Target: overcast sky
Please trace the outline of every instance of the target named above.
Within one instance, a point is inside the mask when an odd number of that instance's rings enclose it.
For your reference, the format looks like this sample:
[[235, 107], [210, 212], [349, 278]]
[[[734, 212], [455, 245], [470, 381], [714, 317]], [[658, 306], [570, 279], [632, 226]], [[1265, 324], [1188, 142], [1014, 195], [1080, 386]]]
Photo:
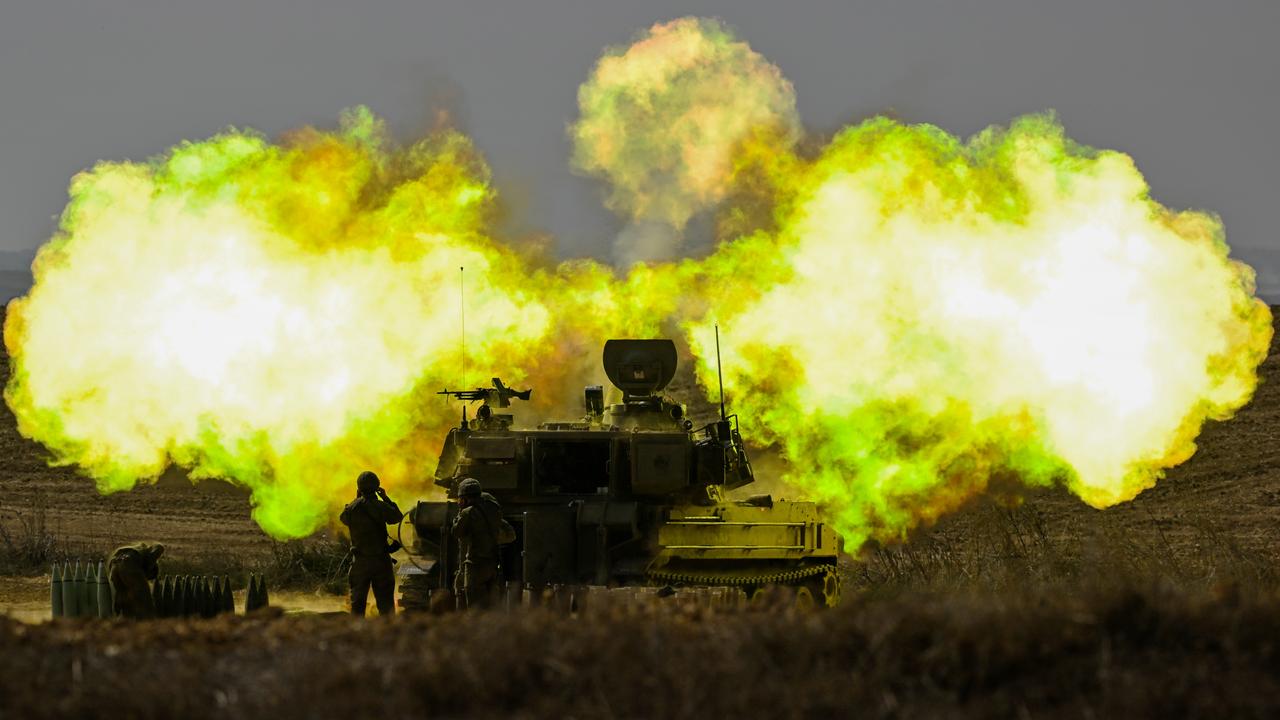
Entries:
[[1222, 215], [1234, 253], [1257, 267], [1264, 294], [1280, 301], [1280, 246], [1274, 214], [1280, 202], [1280, 145], [1274, 138], [1280, 104], [1280, 2], [1080, 0], [1069, 2], [896, 0], [881, 2], [588, 2], [513, 0], [506, 2], [211, 0], [4, 0], [0, 5], [0, 249], [32, 249], [51, 236], [71, 175], [101, 159], [144, 159], [185, 138], [203, 138], [229, 125], [254, 127], [272, 136], [302, 124], [333, 125], [342, 108], [367, 103], [404, 138], [429, 125], [436, 107], [449, 107], [486, 155], [522, 229], [548, 230], [559, 238], [560, 254], [606, 257], [621, 223], [600, 205], [601, 186], [570, 173], [565, 128], [576, 113], [576, 90], [605, 46], [623, 43], [654, 22], [690, 14], [720, 17], [780, 68], [796, 87], [800, 116], [823, 132], [887, 109], [905, 120], [931, 122], [964, 136], [1027, 112], [1056, 109], [1073, 139], [1133, 155], [1159, 201], [1172, 207], [1210, 209]]

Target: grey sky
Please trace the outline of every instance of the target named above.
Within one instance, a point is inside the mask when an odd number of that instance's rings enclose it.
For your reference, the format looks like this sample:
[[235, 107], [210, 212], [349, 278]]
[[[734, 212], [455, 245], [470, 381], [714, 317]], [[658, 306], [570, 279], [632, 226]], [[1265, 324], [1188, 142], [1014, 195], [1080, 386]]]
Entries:
[[1280, 145], [1271, 137], [1280, 111], [1280, 2], [955, 1], [829, 2], [601, 2], [537, 1], [432, 3], [407, 1], [121, 0], [93, 2], [7, 0], [0, 7], [0, 250], [33, 248], [52, 234], [70, 176], [100, 159], [146, 158], [185, 138], [203, 138], [229, 125], [253, 127], [271, 135], [302, 124], [333, 125], [342, 107], [367, 103], [403, 137], [430, 123], [434, 106], [449, 106], [485, 153], [522, 229], [546, 229], [559, 238], [560, 254], [606, 256], [621, 223], [600, 205], [601, 187], [570, 172], [565, 126], [576, 114], [576, 91], [605, 45], [623, 43], [654, 22], [689, 14], [719, 16], [793, 80], [803, 121], [824, 132], [885, 109], [965, 135], [1023, 113], [1056, 108], [1072, 138], [1133, 155], [1162, 203], [1221, 213], [1235, 254], [1258, 268], [1264, 294], [1280, 301], [1280, 247], [1273, 215], [1280, 200]]

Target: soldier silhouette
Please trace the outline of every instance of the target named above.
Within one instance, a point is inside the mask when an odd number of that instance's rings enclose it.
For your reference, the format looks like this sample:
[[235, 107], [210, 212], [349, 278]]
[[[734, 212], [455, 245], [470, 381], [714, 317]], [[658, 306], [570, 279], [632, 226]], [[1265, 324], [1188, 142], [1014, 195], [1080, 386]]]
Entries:
[[472, 478], [464, 478], [456, 485], [460, 510], [452, 525], [451, 533], [458, 542], [460, 566], [454, 580], [457, 609], [493, 607], [499, 591], [499, 546], [515, 540], [515, 530], [502, 518], [500, 505], [492, 495], [483, 492], [479, 481]]
[[400, 509], [381, 487], [378, 476], [370, 471], [363, 471], [357, 479], [357, 497], [343, 509], [339, 519], [350, 529], [353, 558], [349, 575], [351, 614], [361, 617], [365, 616], [368, 594], [372, 587], [379, 615], [391, 616], [395, 611], [394, 592], [395, 584], [393, 565], [390, 554], [395, 548], [388, 544], [389, 537], [385, 526], [398, 523], [402, 516]]
[[113, 598], [113, 614], [118, 617], [145, 619], [157, 617], [150, 583], [158, 577], [158, 560], [164, 553], [164, 546], [158, 543], [137, 543], [116, 548], [108, 559], [108, 578]]

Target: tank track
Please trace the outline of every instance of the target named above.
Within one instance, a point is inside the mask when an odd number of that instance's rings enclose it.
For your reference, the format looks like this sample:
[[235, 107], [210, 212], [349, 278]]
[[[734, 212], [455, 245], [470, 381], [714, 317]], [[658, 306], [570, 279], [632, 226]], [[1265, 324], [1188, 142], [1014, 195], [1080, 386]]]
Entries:
[[752, 586], [774, 584], [790, 584], [808, 578], [835, 571], [835, 565], [814, 565], [783, 571], [751, 571], [747, 569], [729, 571], [699, 572], [675, 571], [663, 569], [650, 570], [645, 574], [650, 581], [673, 583], [677, 582], [701, 585]]
[[645, 577], [652, 583], [681, 583], [705, 586], [727, 586], [747, 589], [753, 587], [758, 595], [767, 586], [784, 586], [795, 587], [797, 594], [806, 596], [807, 602], [825, 607], [834, 607], [839, 602], [840, 582], [835, 565], [821, 564], [779, 571], [764, 571], [744, 569], [729, 571], [699, 572], [659, 569], [649, 570]]

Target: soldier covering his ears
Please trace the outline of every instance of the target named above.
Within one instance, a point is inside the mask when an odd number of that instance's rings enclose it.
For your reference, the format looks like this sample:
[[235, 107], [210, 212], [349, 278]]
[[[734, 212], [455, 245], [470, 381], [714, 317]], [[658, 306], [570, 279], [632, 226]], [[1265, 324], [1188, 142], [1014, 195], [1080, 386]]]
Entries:
[[402, 516], [400, 509], [381, 487], [377, 474], [364, 470], [357, 479], [357, 498], [344, 508], [339, 518], [350, 530], [353, 558], [349, 576], [352, 614], [361, 617], [365, 615], [368, 593], [372, 587], [379, 615], [389, 616], [395, 613], [394, 591], [395, 579], [390, 553], [398, 548], [388, 544], [389, 536], [385, 526], [399, 523]]

